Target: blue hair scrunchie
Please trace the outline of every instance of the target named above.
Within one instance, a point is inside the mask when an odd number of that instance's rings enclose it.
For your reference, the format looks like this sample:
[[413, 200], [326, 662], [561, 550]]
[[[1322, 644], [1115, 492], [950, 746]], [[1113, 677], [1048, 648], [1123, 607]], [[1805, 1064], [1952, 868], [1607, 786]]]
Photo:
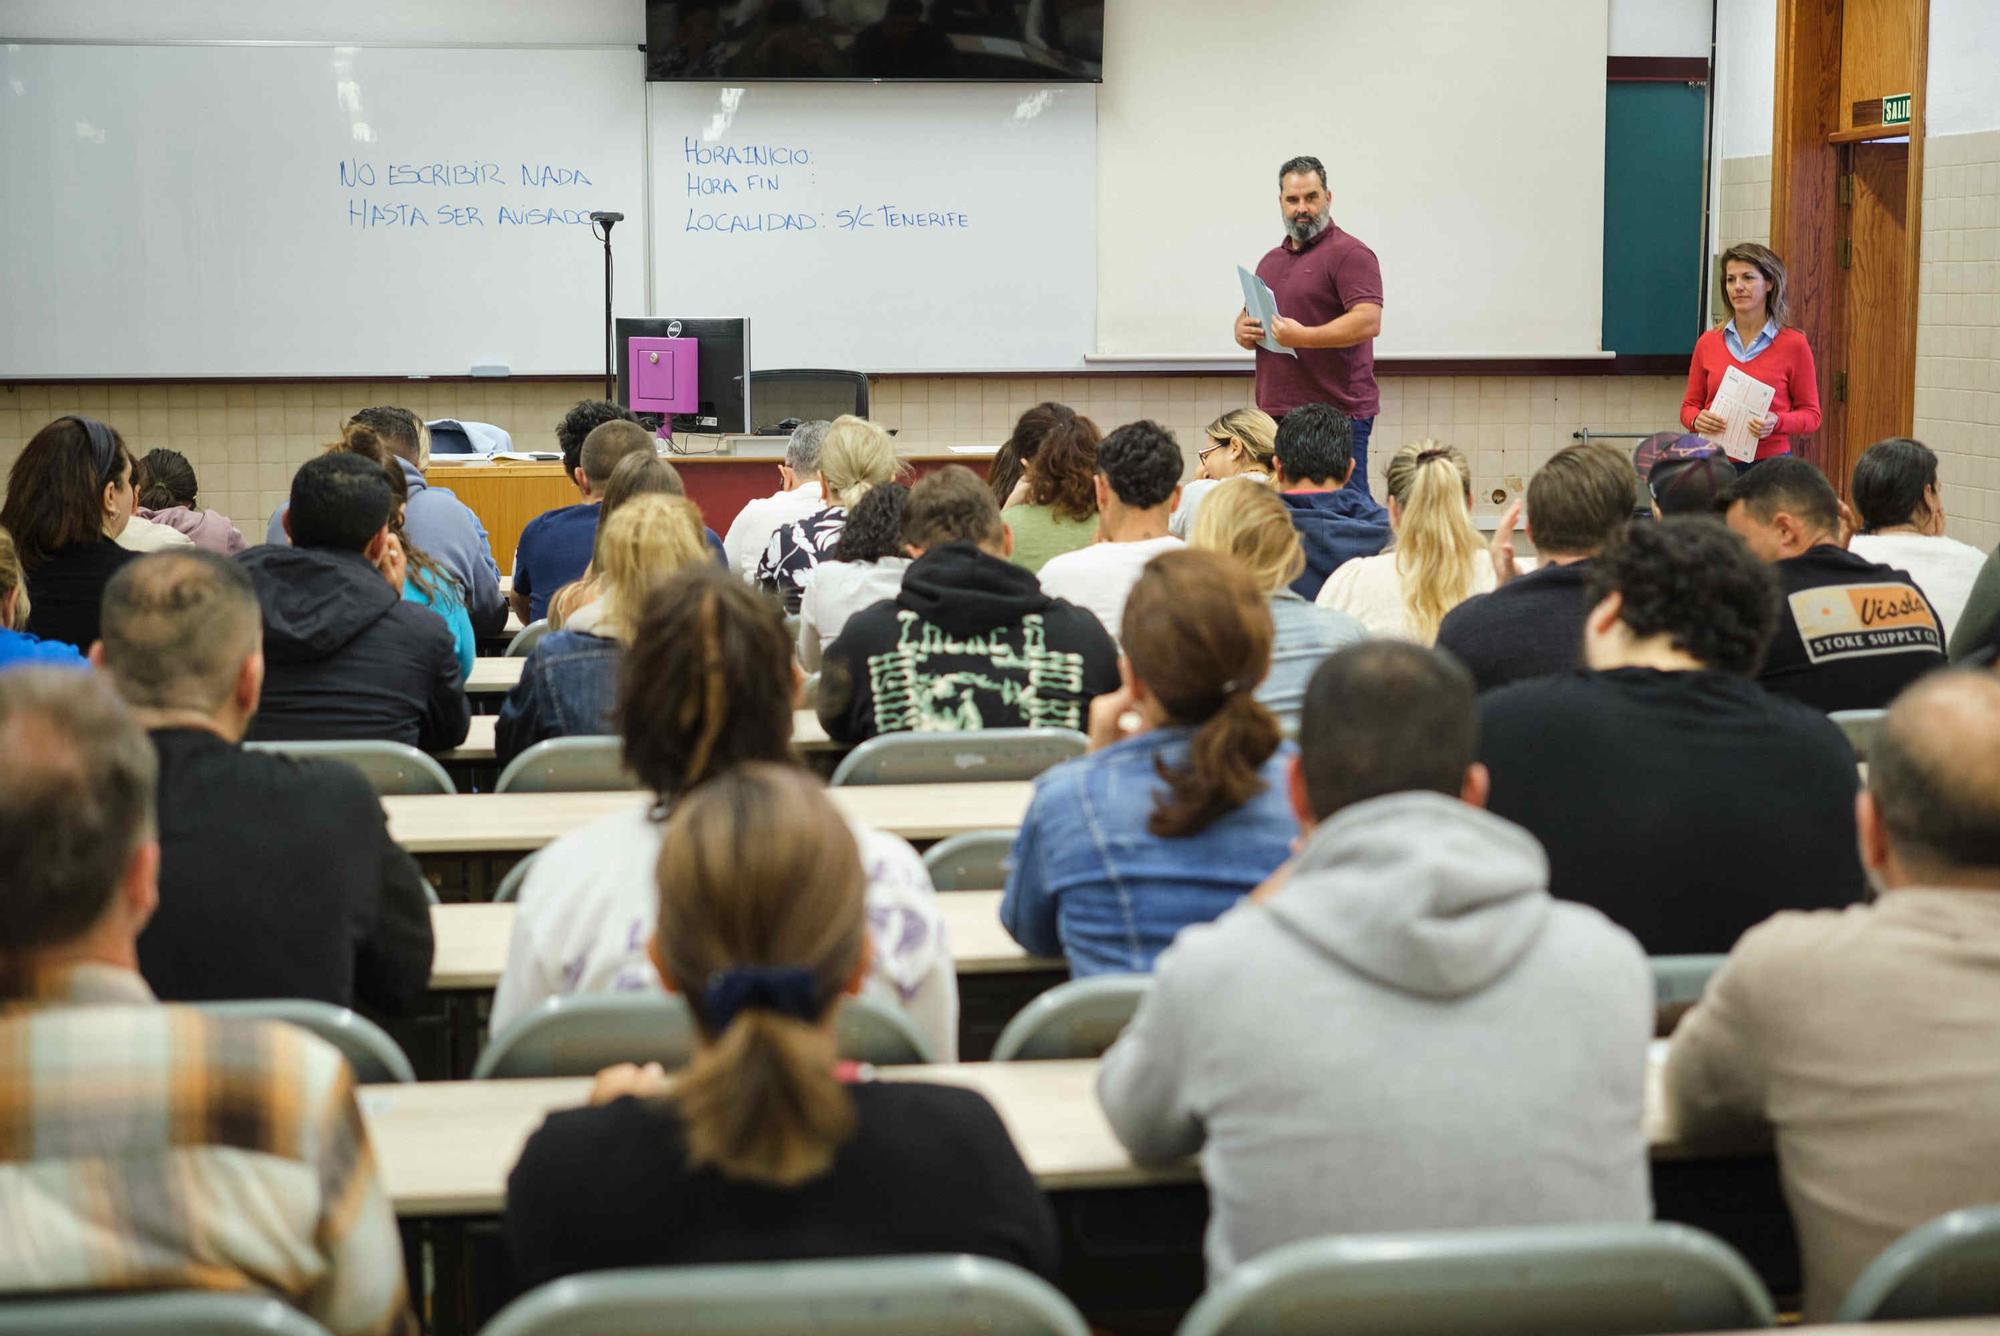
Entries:
[[725, 1030], [743, 1010], [766, 1010], [807, 1022], [816, 1021], [825, 1009], [821, 999], [818, 980], [813, 971], [801, 967], [749, 965], [718, 971], [709, 976], [703, 995], [703, 1015], [712, 1032], [719, 1034]]

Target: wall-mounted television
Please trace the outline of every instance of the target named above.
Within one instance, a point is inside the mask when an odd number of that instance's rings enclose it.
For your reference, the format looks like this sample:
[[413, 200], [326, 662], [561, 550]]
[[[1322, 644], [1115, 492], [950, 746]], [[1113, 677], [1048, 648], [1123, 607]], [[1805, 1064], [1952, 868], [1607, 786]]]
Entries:
[[1104, 0], [648, 0], [646, 61], [649, 81], [856, 80], [1102, 82]]

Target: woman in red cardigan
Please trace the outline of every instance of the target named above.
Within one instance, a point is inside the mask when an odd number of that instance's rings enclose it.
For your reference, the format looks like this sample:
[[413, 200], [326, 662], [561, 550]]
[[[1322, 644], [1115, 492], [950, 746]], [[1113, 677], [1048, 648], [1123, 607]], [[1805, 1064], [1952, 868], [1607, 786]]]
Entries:
[[1729, 367], [1774, 388], [1769, 413], [1760, 421], [1751, 423], [1751, 434], [1759, 438], [1756, 461], [1791, 453], [1790, 435], [1816, 431], [1822, 423], [1813, 356], [1805, 334], [1786, 325], [1786, 270], [1777, 255], [1762, 245], [1744, 242], [1725, 251], [1720, 262], [1720, 293], [1731, 313], [1729, 320], [1700, 336], [1694, 348], [1681, 415], [1681, 425], [1711, 438], [1723, 433], [1725, 420], [1708, 410]]

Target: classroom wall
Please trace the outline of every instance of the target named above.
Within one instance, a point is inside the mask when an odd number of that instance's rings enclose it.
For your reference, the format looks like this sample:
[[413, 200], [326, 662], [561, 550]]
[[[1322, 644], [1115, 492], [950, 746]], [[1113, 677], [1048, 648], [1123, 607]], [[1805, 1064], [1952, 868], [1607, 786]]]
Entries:
[[1776, 39], [1776, 0], [1719, 0], [1716, 10], [1716, 50], [1713, 83], [1714, 174], [1713, 250], [1717, 252], [1737, 242], [1750, 241], [1768, 244]]
[[1988, 549], [2000, 543], [2000, 93], [1992, 78], [1993, 51], [2000, 50], [2000, 9], [1987, 0], [1932, 0], [1924, 157], [1915, 434], [1938, 452], [1951, 534]]
[[[119, 429], [137, 455], [162, 446], [180, 450], [196, 465], [204, 504], [227, 513], [254, 542], [287, 493], [291, 473], [337, 433], [344, 416], [369, 403], [401, 403], [429, 419], [447, 416], [492, 422], [512, 432], [519, 448], [553, 448], [553, 425], [577, 399], [600, 393], [599, 381], [483, 383], [427, 382], [29, 384], [0, 386], [0, 470], [10, 466], [23, 443], [52, 418], [72, 411], [99, 416]], [[1371, 471], [1380, 496], [1383, 466], [1396, 444], [1429, 436], [1460, 446], [1473, 459], [1476, 497], [1490, 511], [1495, 488], [1517, 493], [1532, 470], [1580, 430], [1648, 432], [1675, 428], [1683, 384], [1679, 376], [1585, 377], [1389, 377], [1384, 377]], [[1149, 415], [1176, 433], [1191, 471], [1204, 426], [1226, 410], [1250, 403], [1251, 378], [1243, 375], [1208, 377], [1099, 376], [1086, 378], [882, 377], [872, 382], [872, 416], [898, 431], [904, 449], [1003, 441], [1020, 411], [1044, 398], [1068, 402], [1106, 427]]]

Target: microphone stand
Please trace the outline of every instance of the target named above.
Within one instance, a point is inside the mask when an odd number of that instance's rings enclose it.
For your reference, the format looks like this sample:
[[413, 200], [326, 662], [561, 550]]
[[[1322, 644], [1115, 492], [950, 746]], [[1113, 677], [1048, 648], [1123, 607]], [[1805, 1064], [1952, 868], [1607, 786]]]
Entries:
[[[613, 256], [611, 238], [611, 229], [622, 215], [593, 215], [592, 232], [604, 244], [604, 400], [613, 400], [615, 376], [614, 372], [613, 271]], [[600, 225], [603, 231], [596, 231]]]

